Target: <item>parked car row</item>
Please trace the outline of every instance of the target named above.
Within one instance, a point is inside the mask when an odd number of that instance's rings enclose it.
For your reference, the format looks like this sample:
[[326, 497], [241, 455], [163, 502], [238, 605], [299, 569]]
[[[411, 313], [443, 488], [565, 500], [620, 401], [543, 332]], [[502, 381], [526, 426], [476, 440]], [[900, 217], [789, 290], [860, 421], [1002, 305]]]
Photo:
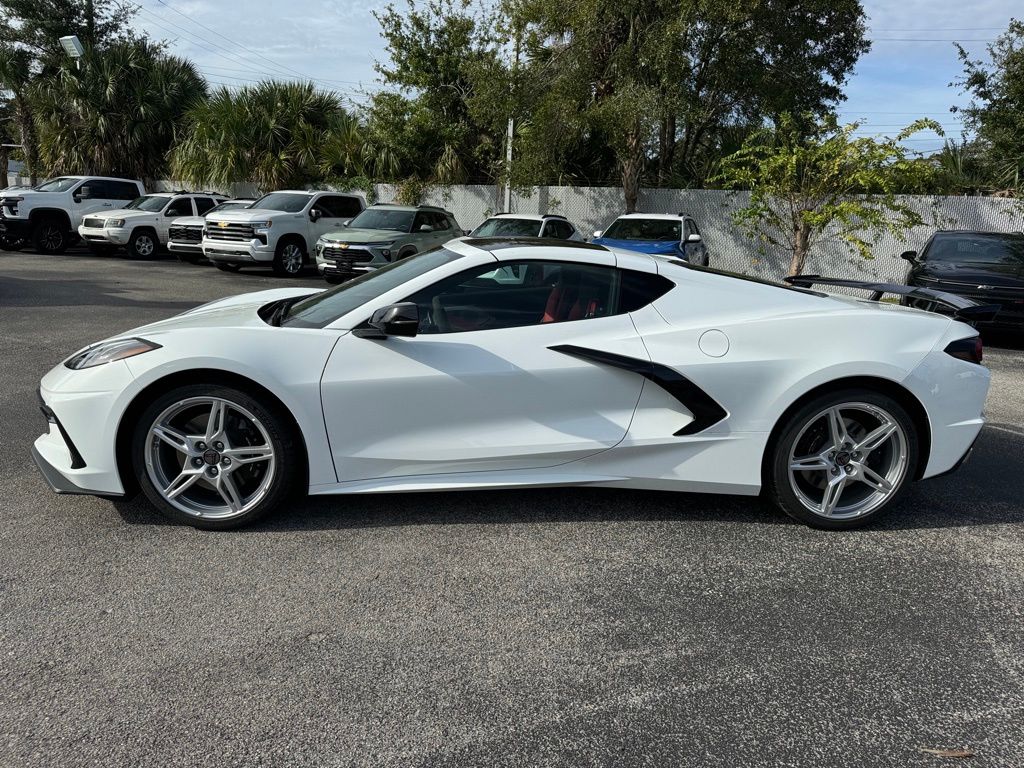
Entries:
[[[236, 271], [244, 267], [269, 267], [282, 276], [295, 275], [312, 263], [328, 283], [338, 283], [465, 235], [475, 238], [537, 238], [579, 242], [586, 240], [578, 228], [561, 215], [502, 213], [489, 217], [471, 232], [463, 229], [450, 211], [435, 206], [367, 205], [362, 194], [303, 190], [277, 190], [254, 200], [231, 200], [217, 193], [183, 191], [146, 193], [140, 181], [96, 176], [62, 176], [32, 188], [12, 188], [0, 192], [0, 249], [15, 250], [30, 246], [40, 253], [59, 254], [79, 238], [95, 253], [109, 253], [122, 247], [131, 258], [147, 258], [163, 247], [189, 263], [207, 259], [222, 271]], [[629, 250], [676, 256], [700, 265], [708, 265], [708, 252], [694, 220], [684, 214], [628, 214], [617, 219], [605, 232], [594, 232], [595, 242]]]

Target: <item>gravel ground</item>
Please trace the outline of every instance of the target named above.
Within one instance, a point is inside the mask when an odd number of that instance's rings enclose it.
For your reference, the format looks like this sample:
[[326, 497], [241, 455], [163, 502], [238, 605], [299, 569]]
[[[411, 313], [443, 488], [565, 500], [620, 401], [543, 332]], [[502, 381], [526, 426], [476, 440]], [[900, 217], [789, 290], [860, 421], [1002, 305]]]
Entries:
[[258, 528], [211, 534], [166, 524], [144, 503], [53, 496], [31, 464], [29, 444], [43, 428], [33, 392], [42, 373], [84, 343], [221, 296], [283, 284], [269, 275], [220, 273], [208, 267], [69, 255], [2, 254], [0, 269], [0, 766], [383, 766], [928, 766], [959, 762], [923, 753], [920, 748], [969, 748], [978, 766], [1024, 766], [1024, 394], [1024, 355], [1018, 338], [995, 339], [986, 356], [994, 377], [987, 426], [969, 463], [953, 476], [918, 484], [894, 513], [868, 530], [839, 534], [807, 530], [751, 499], [587, 489], [356, 497], [304, 502]]

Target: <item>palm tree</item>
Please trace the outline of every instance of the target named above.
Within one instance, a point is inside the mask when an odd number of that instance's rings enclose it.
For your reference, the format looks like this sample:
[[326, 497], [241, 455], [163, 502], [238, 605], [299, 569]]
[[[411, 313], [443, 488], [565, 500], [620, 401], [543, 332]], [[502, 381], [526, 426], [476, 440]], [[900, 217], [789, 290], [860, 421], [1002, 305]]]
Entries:
[[336, 94], [318, 90], [312, 83], [265, 81], [233, 91], [223, 88], [214, 91], [208, 100], [194, 107], [189, 113], [187, 130], [172, 154], [172, 171], [175, 177], [199, 184], [226, 186], [234, 182], [250, 181], [263, 190], [299, 187], [326, 175], [354, 175], [364, 158], [358, 140], [358, 125], [345, 113]]
[[[0, 86], [11, 92], [11, 104], [13, 108], [13, 117], [18, 129], [26, 167], [33, 185], [38, 182], [38, 146], [31, 102], [29, 96], [32, 81], [31, 58], [27, 50], [4, 46], [0, 50]], [[6, 186], [6, 175], [3, 181]]]
[[164, 53], [161, 47], [146, 41], [134, 41], [110, 46], [97, 55], [87, 52], [80, 69], [64, 63], [55, 76], [40, 81], [32, 92], [39, 132], [41, 155], [50, 172], [122, 175], [150, 182], [164, 175], [168, 169], [167, 156], [181, 130], [186, 113], [206, 97], [206, 83], [191, 62]]

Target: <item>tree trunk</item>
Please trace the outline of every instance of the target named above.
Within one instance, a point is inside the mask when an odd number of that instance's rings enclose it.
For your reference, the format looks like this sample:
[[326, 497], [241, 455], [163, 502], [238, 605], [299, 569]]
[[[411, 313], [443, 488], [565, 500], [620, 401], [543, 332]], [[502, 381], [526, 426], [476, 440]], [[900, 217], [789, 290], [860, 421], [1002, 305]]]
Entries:
[[0, 147], [0, 183], [2, 183], [2, 187], [6, 188], [9, 183], [9, 150], [5, 147]]
[[676, 144], [676, 115], [670, 115], [662, 119], [659, 136], [658, 186], [666, 186], [671, 176]]
[[30, 178], [31, 185], [35, 187], [38, 183], [38, 150], [36, 142], [35, 129], [29, 108], [24, 99], [15, 97], [15, 109], [19, 130], [26, 173]]
[[625, 154], [621, 161], [621, 177], [625, 201], [626, 213], [632, 213], [636, 210], [644, 164], [643, 145], [638, 126], [626, 136], [626, 149]]
[[788, 273], [790, 276], [799, 275], [803, 272], [808, 254], [811, 231], [810, 225], [800, 220], [794, 223], [793, 240], [794, 247]]

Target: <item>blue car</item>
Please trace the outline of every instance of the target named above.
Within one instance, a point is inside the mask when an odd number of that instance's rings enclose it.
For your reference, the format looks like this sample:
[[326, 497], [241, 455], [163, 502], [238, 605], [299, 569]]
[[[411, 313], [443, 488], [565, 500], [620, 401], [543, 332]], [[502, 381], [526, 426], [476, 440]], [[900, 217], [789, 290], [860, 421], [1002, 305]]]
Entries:
[[692, 264], [708, 267], [709, 261], [708, 250], [693, 219], [685, 214], [652, 214], [635, 213], [619, 216], [606, 231], [595, 231], [592, 242], [610, 247], [650, 254], [681, 258]]

